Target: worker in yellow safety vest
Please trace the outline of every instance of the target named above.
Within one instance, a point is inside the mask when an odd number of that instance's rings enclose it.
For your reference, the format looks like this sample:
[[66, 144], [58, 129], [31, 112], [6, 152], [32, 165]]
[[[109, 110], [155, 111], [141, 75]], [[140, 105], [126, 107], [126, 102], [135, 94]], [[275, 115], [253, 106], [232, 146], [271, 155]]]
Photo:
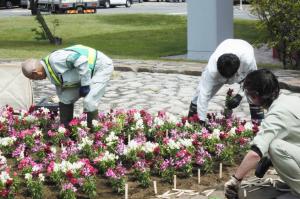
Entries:
[[80, 97], [84, 97], [83, 104], [83, 108], [87, 115], [87, 123], [90, 128], [92, 125], [92, 120], [96, 118], [98, 114], [98, 105], [103, 94], [104, 96], [105, 88], [113, 71], [113, 63], [111, 59], [101, 52], [89, 47], [81, 45], [75, 45], [62, 49], [56, 50], [41, 60], [29, 59], [22, 63], [22, 72], [27, 78], [35, 80], [41, 80], [47, 77], [56, 87], [56, 92], [59, 98], [60, 118], [61, 123], [67, 126], [73, 118], [74, 104]]

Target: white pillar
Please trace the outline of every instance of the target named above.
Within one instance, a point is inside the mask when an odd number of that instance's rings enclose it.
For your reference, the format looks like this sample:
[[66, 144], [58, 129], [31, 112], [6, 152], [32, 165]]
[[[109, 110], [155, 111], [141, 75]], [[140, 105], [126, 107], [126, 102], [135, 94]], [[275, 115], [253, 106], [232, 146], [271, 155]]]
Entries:
[[188, 22], [188, 29], [187, 33], [188, 37], [188, 59], [197, 60], [207, 60], [218, 45], [220, 43], [225, 39], [229, 38], [233, 38], [233, 0], [187, 0]]

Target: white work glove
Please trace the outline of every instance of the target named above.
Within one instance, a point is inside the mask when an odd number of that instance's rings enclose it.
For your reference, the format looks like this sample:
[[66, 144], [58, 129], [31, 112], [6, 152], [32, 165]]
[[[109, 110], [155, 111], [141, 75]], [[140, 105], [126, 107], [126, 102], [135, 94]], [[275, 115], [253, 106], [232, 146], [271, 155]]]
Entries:
[[241, 182], [241, 180], [239, 180], [233, 175], [230, 180], [225, 183], [224, 185], [224, 189], [225, 195], [227, 199], [238, 199], [238, 192]]

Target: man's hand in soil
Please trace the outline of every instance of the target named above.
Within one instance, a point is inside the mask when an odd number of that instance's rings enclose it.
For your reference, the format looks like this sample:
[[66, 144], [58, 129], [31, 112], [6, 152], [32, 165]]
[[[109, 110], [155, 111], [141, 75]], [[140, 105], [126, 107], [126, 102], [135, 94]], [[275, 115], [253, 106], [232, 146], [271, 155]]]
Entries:
[[236, 177], [232, 176], [231, 179], [224, 184], [224, 189], [225, 195], [227, 199], [239, 199], [238, 196], [238, 191], [241, 181], [242, 180], [238, 180]]

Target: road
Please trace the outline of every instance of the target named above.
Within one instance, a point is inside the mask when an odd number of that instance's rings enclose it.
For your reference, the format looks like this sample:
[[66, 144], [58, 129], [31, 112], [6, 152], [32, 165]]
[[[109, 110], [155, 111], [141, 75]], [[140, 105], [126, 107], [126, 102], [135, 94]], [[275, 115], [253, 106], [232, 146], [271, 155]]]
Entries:
[[[187, 13], [187, 3], [180, 3], [158, 2], [145, 2], [143, 3], [137, 3], [133, 4], [130, 8], [125, 8], [124, 6], [120, 6], [113, 8], [106, 9], [102, 8], [97, 9], [97, 14], [132, 14], [137, 13], [158, 14], [181, 15], [186, 15]], [[6, 17], [17, 16], [30, 16], [31, 14], [30, 10], [19, 8], [14, 8], [12, 9], [0, 9], [0, 18]], [[242, 10], [239, 5], [236, 6], [234, 6], [234, 18], [245, 19], [256, 19], [256, 17], [250, 14], [249, 9], [249, 5], [244, 5]]]

